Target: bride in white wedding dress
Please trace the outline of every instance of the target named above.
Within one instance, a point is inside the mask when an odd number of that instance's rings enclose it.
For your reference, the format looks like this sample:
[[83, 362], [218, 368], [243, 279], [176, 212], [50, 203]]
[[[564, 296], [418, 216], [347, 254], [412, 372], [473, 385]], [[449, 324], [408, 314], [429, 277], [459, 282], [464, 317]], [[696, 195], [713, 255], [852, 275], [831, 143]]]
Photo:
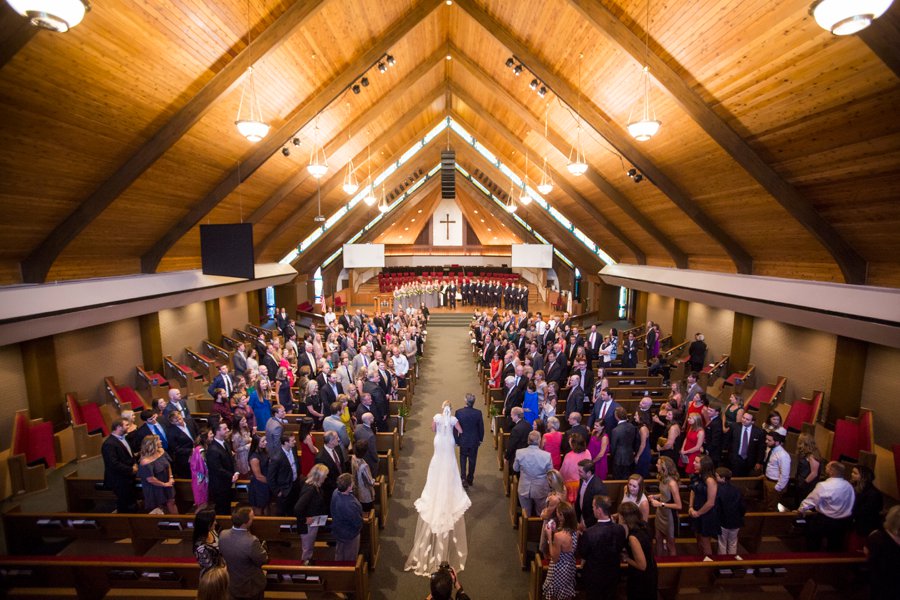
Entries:
[[434, 452], [428, 471], [427, 479], [421, 495], [414, 504], [419, 514], [413, 547], [405, 566], [405, 570], [412, 570], [418, 575], [428, 576], [437, 570], [442, 562], [447, 562], [457, 573], [464, 569], [467, 553], [467, 547], [464, 514], [472, 503], [462, 486], [455, 452], [454, 429], [461, 432], [461, 428], [451, 411], [450, 401], [444, 401], [441, 413], [434, 416], [432, 427], [434, 433]]

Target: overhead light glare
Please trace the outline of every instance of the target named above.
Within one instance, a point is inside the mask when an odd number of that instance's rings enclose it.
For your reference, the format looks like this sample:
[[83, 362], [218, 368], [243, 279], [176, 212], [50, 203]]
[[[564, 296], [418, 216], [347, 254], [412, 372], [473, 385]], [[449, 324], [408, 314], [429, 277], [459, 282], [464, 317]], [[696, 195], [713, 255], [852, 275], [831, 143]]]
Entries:
[[90, 4], [85, 0], [6, 0], [12, 9], [24, 17], [26, 17], [33, 26], [61, 33], [66, 32], [80, 23], [83, 19], [86, 12], [90, 10]]
[[892, 4], [893, 0], [816, 0], [810, 7], [810, 12], [819, 26], [837, 36], [852, 35], [871, 25], [873, 21], [881, 16]]

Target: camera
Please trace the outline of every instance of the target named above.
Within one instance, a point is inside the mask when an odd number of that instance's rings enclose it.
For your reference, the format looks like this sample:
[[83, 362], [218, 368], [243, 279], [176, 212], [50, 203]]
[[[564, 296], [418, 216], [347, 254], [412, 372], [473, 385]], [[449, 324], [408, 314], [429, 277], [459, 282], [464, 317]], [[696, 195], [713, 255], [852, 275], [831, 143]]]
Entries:
[[447, 561], [442, 561], [444, 562], [441, 562], [438, 568], [439, 571], [446, 571], [448, 572], [452, 569]]

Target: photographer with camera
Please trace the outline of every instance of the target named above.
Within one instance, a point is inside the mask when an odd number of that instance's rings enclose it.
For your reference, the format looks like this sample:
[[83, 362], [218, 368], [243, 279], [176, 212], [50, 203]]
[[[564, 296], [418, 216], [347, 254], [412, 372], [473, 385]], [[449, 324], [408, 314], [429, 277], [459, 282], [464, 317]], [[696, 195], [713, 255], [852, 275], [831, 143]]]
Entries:
[[453, 593], [455, 589], [455, 600], [470, 600], [469, 596], [463, 589], [458, 580], [455, 570], [446, 562], [442, 562], [437, 571], [431, 574], [430, 583], [430, 594], [425, 600], [450, 600], [454, 598]]

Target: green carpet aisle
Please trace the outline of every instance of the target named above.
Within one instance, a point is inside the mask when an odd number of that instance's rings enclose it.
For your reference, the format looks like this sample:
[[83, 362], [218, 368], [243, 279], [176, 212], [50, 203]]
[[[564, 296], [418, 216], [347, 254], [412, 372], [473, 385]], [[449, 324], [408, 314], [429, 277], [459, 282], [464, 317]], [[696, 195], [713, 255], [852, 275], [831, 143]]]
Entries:
[[[477, 394], [476, 407], [485, 412], [475, 371], [465, 325], [439, 326], [437, 314], [428, 329], [427, 358], [422, 363], [412, 411], [408, 417], [394, 495], [391, 499], [390, 519], [380, 537], [381, 547], [378, 567], [371, 575], [372, 600], [425, 598], [429, 592], [429, 579], [402, 571], [415, 533], [417, 517], [413, 504], [423, 488], [432, 453], [433, 437], [429, 424], [445, 399], [452, 400], [454, 411], [462, 406], [466, 392]], [[528, 574], [520, 569], [516, 549], [516, 531], [511, 527], [507, 512], [507, 498], [502, 494], [501, 473], [497, 468], [496, 453], [489, 438], [486, 421], [486, 438], [479, 452], [474, 486], [468, 490], [473, 504], [466, 514], [468, 557], [465, 570], [460, 574], [460, 581], [472, 598], [499, 600], [520, 600], [527, 597]]]

